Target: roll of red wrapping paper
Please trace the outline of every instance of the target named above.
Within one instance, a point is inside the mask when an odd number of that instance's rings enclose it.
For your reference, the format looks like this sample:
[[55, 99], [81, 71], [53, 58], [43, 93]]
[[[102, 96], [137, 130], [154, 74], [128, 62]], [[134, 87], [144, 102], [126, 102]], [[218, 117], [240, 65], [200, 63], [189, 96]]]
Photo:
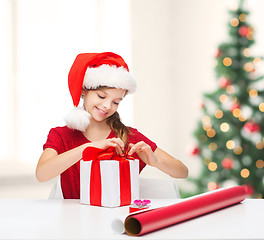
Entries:
[[136, 213], [128, 216], [125, 220], [125, 230], [128, 235], [137, 236], [145, 234], [149, 232], [181, 222], [225, 207], [233, 205], [242, 201], [246, 198], [246, 192], [243, 186], [236, 186], [229, 188], [225, 189], [217, 190], [204, 194], [198, 195], [189, 199], [187, 199], [169, 206], [167, 206], [147, 211], [140, 213]]

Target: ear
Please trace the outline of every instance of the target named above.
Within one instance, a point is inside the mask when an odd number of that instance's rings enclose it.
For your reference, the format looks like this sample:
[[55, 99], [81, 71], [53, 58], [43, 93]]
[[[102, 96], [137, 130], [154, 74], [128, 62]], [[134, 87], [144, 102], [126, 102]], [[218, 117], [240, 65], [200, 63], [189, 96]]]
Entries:
[[87, 91], [87, 89], [82, 88], [81, 95], [82, 97], [86, 95]]

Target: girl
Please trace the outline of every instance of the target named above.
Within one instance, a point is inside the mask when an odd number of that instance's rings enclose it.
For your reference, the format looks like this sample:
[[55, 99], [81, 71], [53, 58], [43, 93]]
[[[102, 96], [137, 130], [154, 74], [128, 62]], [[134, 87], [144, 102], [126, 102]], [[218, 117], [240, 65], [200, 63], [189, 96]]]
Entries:
[[[47, 140], [43, 147], [44, 149], [36, 168], [36, 176], [39, 182], [47, 181], [59, 175], [60, 175], [62, 192], [64, 198], [80, 198], [80, 167], [79, 162], [82, 157], [82, 152], [86, 147], [91, 146], [103, 149], [114, 147], [119, 154], [123, 155], [126, 150], [131, 155], [140, 160], [140, 172], [146, 164], [157, 168], [175, 178], [186, 178], [188, 174], [188, 169], [182, 162], [174, 158], [161, 149], [153, 142], [147, 138], [135, 129], [127, 127], [122, 123], [117, 112], [118, 106], [126, 94], [135, 92], [136, 88], [136, 83], [134, 78], [130, 73], [127, 65], [121, 56], [110, 52], [104, 53], [89, 53], [79, 54], [76, 58], [70, 70], [68, 77], [68, 82], [69, 88], [75, 108], [65, 119], [67, 126], [54, 128], [50, 130]], [[83, 106], [78, 108], [81, 96], [83, 99]]]

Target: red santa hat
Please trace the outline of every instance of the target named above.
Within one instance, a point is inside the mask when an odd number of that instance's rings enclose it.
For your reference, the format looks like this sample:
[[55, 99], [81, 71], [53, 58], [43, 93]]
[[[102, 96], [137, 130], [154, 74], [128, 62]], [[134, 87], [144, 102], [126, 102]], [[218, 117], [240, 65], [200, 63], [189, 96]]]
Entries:
[[100, 86], [104, 86], [124, 89], [129, 91], [127, 93], [134, 93], [136, 90], [136, 83], [135, 79], [129, 71], [128, 67], [126, 63], [122, 57], [114, 53], [110, 52], [104, 52], [102, 53], [84, 53], [77, 55], [77, 56], [70, 70], [68, 77], [68, 84], [70, 93], [75, 107], [65, 118], [66, 123], [69, 128], [76, 129], [84, 132], [88, 126], [90, 122], [90, 115], [82, 106], [78, 107], [80, 101], [82, 89], [84, 88], [89, 89], [95, 89]]

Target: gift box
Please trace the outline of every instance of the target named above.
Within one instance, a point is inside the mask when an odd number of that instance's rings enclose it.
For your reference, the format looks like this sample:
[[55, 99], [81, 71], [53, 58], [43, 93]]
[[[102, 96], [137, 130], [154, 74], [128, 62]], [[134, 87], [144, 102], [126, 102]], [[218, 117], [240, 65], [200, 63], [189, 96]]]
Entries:
[[92, 147], [87, 147], [83, 152], [83, 156], [80, 162], [80, 202], [83, 204], [108, 207], [115, 207], [129, 205], [139, 198], [139, 161], [130, 156], [121, 156], [117, 154], [115, 148], [111, 147], [105, 150]]

